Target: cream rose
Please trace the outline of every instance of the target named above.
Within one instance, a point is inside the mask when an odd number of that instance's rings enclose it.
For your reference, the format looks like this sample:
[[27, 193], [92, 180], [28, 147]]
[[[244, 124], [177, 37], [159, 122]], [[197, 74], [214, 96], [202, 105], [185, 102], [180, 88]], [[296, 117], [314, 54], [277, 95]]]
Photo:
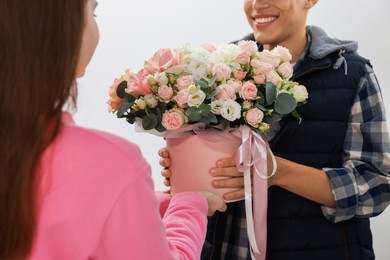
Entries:
[[297, 102], [302, 102], [306, 101], [308, 97], [308, 93], [306, 87], [302, 85], [296, 85], [293, 89], [293, 95]]
[[293, 68], [290, 62], [285, 62], [283, 63], [277, 67], [277, 71], [282, 77], [286, 79], [290, 79], [292, 77], [293, 73]]
[[287, 48], [278, 45], [277, 47], [276, 47], [271, 51], [272, 53], [281, 57], [282, 62], [287, 62], [291, 61], [292, 57], [292, 56], [290, 52]]

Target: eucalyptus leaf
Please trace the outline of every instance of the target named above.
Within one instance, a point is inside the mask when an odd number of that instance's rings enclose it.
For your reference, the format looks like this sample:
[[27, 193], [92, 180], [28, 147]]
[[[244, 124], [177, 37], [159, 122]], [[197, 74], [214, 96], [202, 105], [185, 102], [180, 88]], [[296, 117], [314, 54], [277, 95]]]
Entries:
[[257, 103], [261, 105], [265, 105], [265, 98], [264, 94], [261, 89], [258, 89], [257, 94], [257, 96], [260, 98], [256, 100]]
[[119, 98], [124, 98], [126, 93], [125, 90], [127, 87], [127, 81], [123, 81], [118, 85], [116, 93]]
[[275, 85], [271, 82], [267, 82], [266, 85], [266, 101], [268, 105], [274, 104], [277, 93], [277, 91]]
[[260, 108], [259, 109], [264, 112], [265, 111], [267, 110], [265, 107], [258, 103], [256, 103], [255, 102], [254, 107]]
[[207, 116], [210, 112], [211, 114], [211, 106], [206, 104], [202, 104], [199, 106], [199, 110], [202, 116]]
[[137, 98], [132, 95], [125, 92], [124, 95], [125, 100], [129, 102], [134, 102], [136, 99]]
[[158, 118], [157, 115], [153, 114], [154, 113], [149, 113], [148, 115], [143, 118], [142, 122], [142, 126], [145, 130], [149, 130], [153, 129], [157, 126], [158, 122]]
[[125, 113], [127, 113], [131, 106], [131, 103], [126, 101], [126, 99], [121, 105], [119, 109], [116, 114], [118, 118], [121, 118], [125, 117]]
[[209, 88], [210, 87], [214, 85], [212, 84], [214, 84], [216, 79], [216, 75], [214, 75], [210, 80], [208, 83]]
[[297, 103], [294, 97], [291, 95], [287, 93], [280, 93], [277, 97], [275, 101], [275, 111], [280, 114], [288, 114], [295, 110]]
[[200, 86], [201, 89], [207, 89], [209, 88], [208, 83], [206, 80], [202, 79], [200, 80], [194, 80], [194, 83]]
[[132, 113], [129, 113], [126, 117], [126, 121], [131, 124], [134, 124], [135, 123], [136, 115]]
[[197, 122], [202, 118], [201, 111], [196, 107], [189, 107], [185, 112], [185, 113], [188, 117], [191, 122]]

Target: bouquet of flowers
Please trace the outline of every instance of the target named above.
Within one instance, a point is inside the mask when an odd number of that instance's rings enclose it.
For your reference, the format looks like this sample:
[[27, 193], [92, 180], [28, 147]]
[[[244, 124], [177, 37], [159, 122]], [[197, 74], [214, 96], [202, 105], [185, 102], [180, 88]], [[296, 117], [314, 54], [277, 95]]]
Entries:
[[[116, 79], [110, 89], [109, 110], [120, 118], [125, 118], [131, 124], [137, 123], [141, 130], [166, 137], [167, 145], [172, 161], [178, 162], [171, 165], [171, 193], [194, 190], [210, 190], [222, 197], [226, 190], [211, 187], [212, 177], [207, 173], [217, 159], [235, 155], [238, 170], [243, 172], [248, 236], [252, 252], [264, 259], [266, 247], [267, 174], [267, 148], [273, 162], [273, 175], [276, 170], [276, 161], [264, 140], [272, 138], [278, 121], [284, 116], [290, 114], [299, 118], [296, 108], [307, 101], [308, 93], [304, 86], [290, 80], [293, 74], [290, 52], [286, 48], [278, 46], [272, 50], [259, 51], [256, 43], [252, 41], [241, 41], [237, 44], [227, 44], [216, 47], [207, 44], [197, 48], [187, 45], [172, 49], [168, 48], [158, 50], [152, 57], [145, 62], [143, 68], [136, 73], [128, 70], [120, 78]], [[261, 201], [252, 204], [252, 197]], [[252, 172], [253, 174], [253, 194], [252, 191]], [[254, 211], [257, 218], [252, 218]]]
[[246, 125], [258, 133], [266, 135], [270, 130], [273, 123], [278, 121], [285, 115], [290, 114], [299, 118], [296, 107], [306, 102], [308, 94], [304, 86], [290, 80], [293, 70], [290, 61], [292, 57], [288, 49], [278, 46], [272, 50], [259, 51], [256, 43], [252, 41], [241, 41], [237, 44], [227, 44], [216, 47], [209, 44], [198, 47], [194, 47], [188, 44], [177, 48], [168, 48], [160, 49], [149, 59], [144, 64], [143, 68], [136, 73], [128, 70], [121, 76], [115, 80], [109, 91], [110, 97], [108, 101], [109, 111], [116, 114], [120, 118], [125, 118], [131, 124], [138, 122], [144, 130], [157, 130], [160, 134], [168, 133], [192, 124], [201, 124], [206, 128], [218, 126], [237, 128], [241, 125]]

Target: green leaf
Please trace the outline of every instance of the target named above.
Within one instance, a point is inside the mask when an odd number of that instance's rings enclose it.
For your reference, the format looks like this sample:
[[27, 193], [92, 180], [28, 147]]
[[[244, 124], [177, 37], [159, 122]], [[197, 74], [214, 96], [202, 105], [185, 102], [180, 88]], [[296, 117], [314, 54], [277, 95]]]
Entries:
[[118, 118], [122, 118], [125, 117], [125, 113], [127, 113], [130, 108], [132, 104], [129, 102], [125, 100], [121, 105], [119, 109], [116, 114]]
[[198, 108], [202, 116], [207, 116], [210, 112], [211, 114], [211, 106], [206, 104], [201, 104]]
[[126, 121], [131, 124], [134, 124], [135, 122], [136, 115], [132, 113], [129, 113], [126, 117]]
[[136, 99], [137, 98], [132, 95], [127, 93], [124, 93], [124, 99], [129, 102], [134, 102]]
[[148, 115], [143, 118], [142, 123], [142, 127], [146, 130], [150, 130], [156, 127], [158, 123], [158, 118], [156, 114], [150, 113]]
[[256, 100], [256, 102], [262, 105], [265, 105], [265, 97], [263, 92], [262, 89], [258, 88], [257, 94], [258, 98], [259, 96], [260, 98]]
[[202, 118], [201, 111], [196, 107], [189, 107], [185, 112], [185, 113], [188, 117], [191, 122], [197, 122]]
[[283, 115], [288, 114], [295, 110], [297, 103], [294, 97], [291, 95], [287, 93], [280, 93], [277, 97], [275, 101], [275, 107], [274, 107], [276, 112]]
[[299, 122], [300, 125], [302, 121], [302, 119], [299, 114], [297, 110], [295, 110], [290, 114], [293, 116], [297, 118], [298, 118]]
[[277, 93], [275, 85], [271, 82], [267, 82], [266, 85], [266, 100], [268, 105], [274, 104]]
[[125, 94], [126, 94], [125, 90], [127, 87], [127, 81], [123, 80], [125, 81], [123, 81], [118, 85], [116, 93], [119, 98], [124, 98]]
[[254, 106], [258, 108], [262, 111], [266, 111], [267, 109], [265, 107], [258, 103], [255, 103]]
[[212, 84], [214, 84], [216, 79], [216, 75], [214, 75], [210, 80], [208, 83], [209, 88], [210, 87], [214, 85]]
[[157, 123], [159, 124], [154, 128], [159, 132], [163, 132], [167, 130], [166, 129], [161, 123]]
[[208, 114], [207, 118], [209, 123], [213, 123], [216, 124], [218, 123], [218, 119], [216, 115], [212, 113]]
[[200, 79], [202, 80], [194, 80], [194, 83], [200, 86], [201, 89], [207, 89], [209, 88], [208, 83], [205, 79]]

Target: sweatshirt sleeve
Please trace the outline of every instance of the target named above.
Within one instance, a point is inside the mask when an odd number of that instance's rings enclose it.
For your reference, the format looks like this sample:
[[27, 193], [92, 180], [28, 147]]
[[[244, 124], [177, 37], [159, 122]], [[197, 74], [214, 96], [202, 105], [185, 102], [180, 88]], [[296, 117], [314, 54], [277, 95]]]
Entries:
[[367, 74], [360, 81], [359, 91], [354, 104], [352, 107], [349, 125], [345, 139], [344, 148], [343, 168], [324, 169], [330, 179], [331, 186], [336, 202], [336, 208], [334, 209], [322, 206], [322, 211], [329, 221], [338, 222], [349, 219], [353, 217], [360, 217], [364, 218], [378, 215], [386, 209], [390, 202], [390, 148], [389, 133], [387, 125], [385, 109], [378, 82], [371, 68], [367, 66]]
[[207, 203], [206, 199], [196, 193], [186, 192], [175, 195], [170, 202], [163, 218], [159, 210], [159, 203], [155, 195], [153, 184], [148, 167], [146, 168], [135, 177], [123, 191], [118, 198], [102, 231], [100, 241], [96, 253], [96, 259], [141, 259], [145, 260], [152, 259], [199, 259], [206, 231], [207, 217]]

